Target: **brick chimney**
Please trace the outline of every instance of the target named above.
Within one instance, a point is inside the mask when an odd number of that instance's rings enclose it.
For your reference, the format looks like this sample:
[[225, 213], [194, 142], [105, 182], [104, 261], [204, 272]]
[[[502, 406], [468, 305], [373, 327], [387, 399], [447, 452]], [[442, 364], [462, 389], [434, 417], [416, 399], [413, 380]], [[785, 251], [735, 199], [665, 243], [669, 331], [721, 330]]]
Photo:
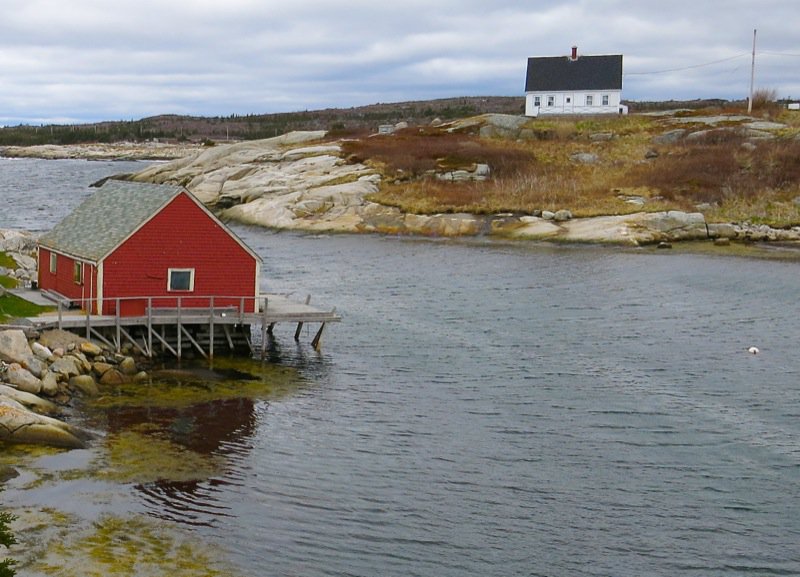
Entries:
[[572, 46], [570, 60], [574, 61], [578, 59], [578, 52], [577, 54], [578, 47], [576, 46]]

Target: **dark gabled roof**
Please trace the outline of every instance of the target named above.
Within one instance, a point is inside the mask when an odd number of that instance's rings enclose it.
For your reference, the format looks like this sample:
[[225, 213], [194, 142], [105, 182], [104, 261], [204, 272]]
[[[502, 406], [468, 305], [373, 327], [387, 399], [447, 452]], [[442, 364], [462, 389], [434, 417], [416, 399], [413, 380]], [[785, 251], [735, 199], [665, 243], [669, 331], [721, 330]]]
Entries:
[[39, 239], [39, 245], [76, 257], [98, 262], [185, 189], [180, 186], [151, 184], [108, 180], [94, 194], [83, 201], [75, 210]]
[[567, 56], [553, 57], [533, 57], [528, 59], [528, 65], [525, 92], [557, 91], [600, 90], [622, 90], [622, 55], [600, 55], [598, 56], [580, 56], [574, 60]]

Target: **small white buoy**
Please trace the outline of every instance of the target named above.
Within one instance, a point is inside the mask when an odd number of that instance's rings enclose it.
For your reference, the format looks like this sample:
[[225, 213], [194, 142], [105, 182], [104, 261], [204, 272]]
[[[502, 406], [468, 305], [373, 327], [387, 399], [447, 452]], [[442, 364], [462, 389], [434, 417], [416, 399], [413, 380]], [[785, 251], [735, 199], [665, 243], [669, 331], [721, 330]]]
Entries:
[[753, 354], [757, 354], [760, 352], [758, 348], [754, 346], [752, 346], [747, 349], [749, 353]]

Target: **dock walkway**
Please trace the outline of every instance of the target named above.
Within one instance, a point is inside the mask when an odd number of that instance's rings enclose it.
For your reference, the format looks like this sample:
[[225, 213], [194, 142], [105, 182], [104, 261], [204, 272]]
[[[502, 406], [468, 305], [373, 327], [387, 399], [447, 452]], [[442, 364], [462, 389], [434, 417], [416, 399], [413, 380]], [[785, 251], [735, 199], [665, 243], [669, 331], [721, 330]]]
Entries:
[[[216, 348], [221, 346], [233, 351], [245, 344], [253, 354], [258, 352], [251, 339], [255, 330], [261, 333], [260, 353], [264, 356], [268, 337], [279, 323], [296, 324], [294, 339], [299, 340], [303, 326], [310, 323], [320, 324], [311, 343], [319, 351], [323, 331], [327, 323], [340, 321], [341, 317], [334, 310], [326, 311], [310, 305], [310, 296], [303, 302], [298, 302], [283, 294], [263, 294], [256, 298], [256, 307], [252, 298], [191, 297], [209, 302], [208, 307], [182, 306], [181, 297], [170, 299], [175, 303], [169, 308], [154, 306], [154, 297], [140, 297], [117, 300], [114, 310], [120, 311], [120, 300], [139, 300], [145, 313], [139, 316], [105, 315], [88, 314], [85, 310], [70, 308], [70, 303], [59, 300], [54, 301], [36, 289], [13, 289], [13, 294], [40, 305], [55, 306], [56, 310], [25, 319], [25, 329], [37, 331], [58, 328], [78, 333], [87, 338], [99, 340], [119, 352], [125, 343], [129, 343], [143, 354], [152, 358], [157, 348], [181, 358], [185, 349], [193, 348], [206, 358], [213, 358]], [[220, 302], [226, 302], [226, 306], [215, 306], [215, 298]], [[89, 309], [96, 308], [87, 303]]]

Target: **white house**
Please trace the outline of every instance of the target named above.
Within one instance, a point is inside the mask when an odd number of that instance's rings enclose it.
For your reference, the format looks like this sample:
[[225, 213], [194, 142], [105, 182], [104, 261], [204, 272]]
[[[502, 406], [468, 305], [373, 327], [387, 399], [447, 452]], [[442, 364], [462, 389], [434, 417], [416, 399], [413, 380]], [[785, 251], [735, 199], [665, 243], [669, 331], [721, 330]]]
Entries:
[[587, 56], [578, 55], [577, 47], [572, 47], [572, 55], [556, 57], [532, 57], [528, 59], [526, 83], [526, 100], [525, 115], [533, 117], [550, 114], [628, 114], [627, 106], [621, 104], [622, 92], [622, 55], [609, 55]]

